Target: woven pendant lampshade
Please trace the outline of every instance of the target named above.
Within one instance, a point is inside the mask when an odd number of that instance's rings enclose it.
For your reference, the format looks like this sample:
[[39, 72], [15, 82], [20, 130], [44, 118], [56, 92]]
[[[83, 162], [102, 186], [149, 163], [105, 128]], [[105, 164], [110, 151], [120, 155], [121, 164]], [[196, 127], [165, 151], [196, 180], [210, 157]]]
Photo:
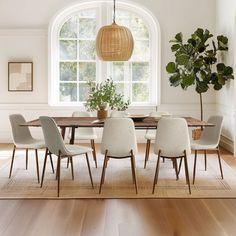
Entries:
[[107, 26], [103, 26], [99, 31], [96, 38], [96, 49], [97, 55], [101, 60], [106, 61], [127, 61], [131, 57], [133, 50], [134, 43], [132, 34], [128, 28], [120, 25], [116, 24], [115, 19], [115, 0], [114, 1], [114, 11], [113, 22], [112, 24]]

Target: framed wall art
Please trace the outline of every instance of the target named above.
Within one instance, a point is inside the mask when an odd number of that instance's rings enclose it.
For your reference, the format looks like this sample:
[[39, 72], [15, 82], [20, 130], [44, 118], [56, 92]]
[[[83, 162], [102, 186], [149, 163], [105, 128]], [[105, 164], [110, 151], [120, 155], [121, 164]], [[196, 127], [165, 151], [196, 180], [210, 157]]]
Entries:
[[23, 91], [33, 91], [33, 62], [8, 62], [8, 91], [14, 91], [18, 92]]

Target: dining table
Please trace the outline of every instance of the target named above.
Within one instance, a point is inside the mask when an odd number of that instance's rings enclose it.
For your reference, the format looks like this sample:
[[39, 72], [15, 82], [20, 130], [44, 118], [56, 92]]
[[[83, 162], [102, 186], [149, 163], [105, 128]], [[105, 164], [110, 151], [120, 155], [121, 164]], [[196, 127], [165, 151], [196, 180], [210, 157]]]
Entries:
[[[64, 140], [66, 129], [67, 128], [71, 128], [71, 131], [70, 144], [74, 144], [75, 136], [75, 129], [78, 128], [88, 127], [95, 128], [103, 128], [104, 124], [104, 120], [100, 120], [99, 121], [97, 117], [52, 117], [57, 125], [61, 130], [61, 134]], [[158, 120], [153, 117], [148, 117], [142, 118], [136, 117], [133, 119], [134, 123], [135, 129], [155, 129], [157, 128]], [[199, 127], [203, 128], [204, 127], [212, 127], [215, 125], [192, 117], [181, 117], [186, 120], [188, 127], [196, 128]], [[41, 125], [40, 121], [39, 119], [35, 119], [21, 124], [22, 126], [35, 127], [40, 127]]]

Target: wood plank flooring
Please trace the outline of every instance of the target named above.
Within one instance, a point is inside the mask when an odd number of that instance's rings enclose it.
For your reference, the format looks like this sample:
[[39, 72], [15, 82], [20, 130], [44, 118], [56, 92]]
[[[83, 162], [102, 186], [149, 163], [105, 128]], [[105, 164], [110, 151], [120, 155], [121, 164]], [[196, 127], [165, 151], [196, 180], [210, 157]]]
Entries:
[[[232, 236], [236, 235], [236, 199], [131, 199], [118, 199], [96, 200], [0, 200], [0, 235], [3, 236], [55, 236], [71, 236], [75, 235], [88, 236], [170, 236], [199, 236]], [[222, 149], [222, 158], [229, 164], [236, 169], [236, 160], [231, 154]], [[12, 146], [6, 145], [0, 145], [0, 149], [8, 149]], [[144, 145], [139, 145], [140, 151], [144, 151]]]

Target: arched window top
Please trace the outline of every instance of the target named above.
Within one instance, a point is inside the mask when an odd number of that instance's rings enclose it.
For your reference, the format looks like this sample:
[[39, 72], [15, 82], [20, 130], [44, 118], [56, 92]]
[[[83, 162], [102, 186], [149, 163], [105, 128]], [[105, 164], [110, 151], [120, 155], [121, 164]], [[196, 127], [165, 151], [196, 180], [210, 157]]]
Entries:
[[129, 62], [103, 62], [98, 60], [95, 54], [95, 39], [98, 29], [102, 26], [112, 23], [112, 1], [84, 1], [77, 4], [72, 5], [59, 12], [53, 19], [49, 27], [49, 105], [79, 105], [83, 103], [86, 98], [86, 82], [87, 78], [100, 82], [111, 76], [116, 83], [119, 90], [127, 98], [131, 98], [131, 105], [138, 106], [146, 105], [155, 106], [160, 103], [160, 33], [159, 24], [151, 12], [143, 7], [131, 2], [116, 1], [116, 23], [127, 26], [131, 29], [135, 42], [134, 52]]

